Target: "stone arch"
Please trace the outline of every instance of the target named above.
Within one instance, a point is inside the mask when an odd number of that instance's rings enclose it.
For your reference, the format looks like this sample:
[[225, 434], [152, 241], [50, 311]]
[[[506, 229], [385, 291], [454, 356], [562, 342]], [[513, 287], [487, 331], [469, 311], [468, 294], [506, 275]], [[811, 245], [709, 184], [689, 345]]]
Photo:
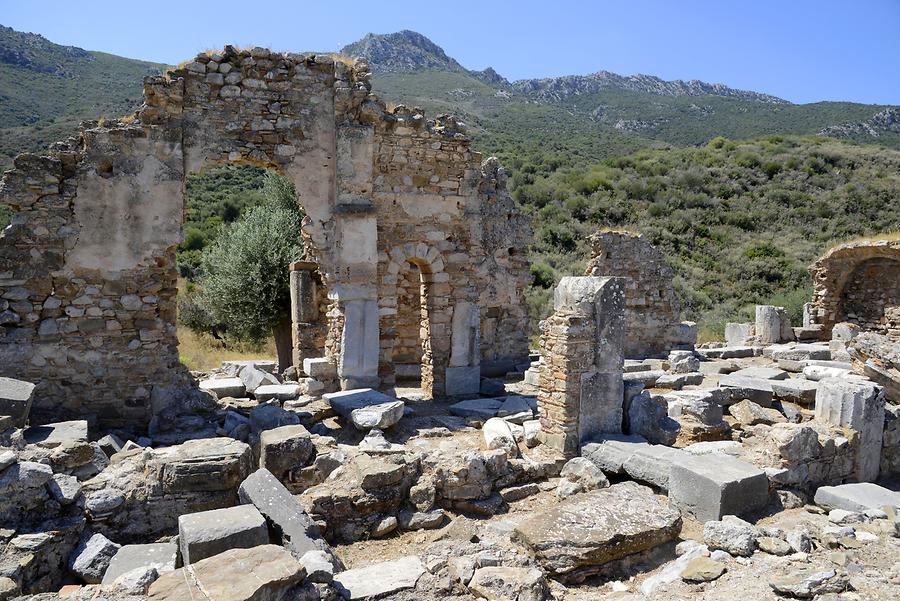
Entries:
[[810, 267], [814, 288], [814, 299], [806, 311], [810, 323], [823, 325], [827, 335], [835, 324], [845, 320], [856, 323], [865, 328], [888, 333], [899, 333], [900, 327], [900, 240], [883, 239], [853, 242], [835, 246]]
[[[379, 311], [381, 315], [381, 349], [380, 374], [384, 382], [394, 382], [410, 374], [402, 371], [404, 367], [413, 368], [417, 359], [421, 388], [430, 395], [443, 396], [444, 373], [449, 362], [446, 344], [435, 339], [433, 327], [438, 325], [450, 306], [449, 296], [441, 294], [433, 284], [447, 279], [440, 251], [424, 243], [409, 243], [394, 247], [388, 252], [382, 294], [379, 299]], [[414, 348], [417, 342], [421, 348]]]

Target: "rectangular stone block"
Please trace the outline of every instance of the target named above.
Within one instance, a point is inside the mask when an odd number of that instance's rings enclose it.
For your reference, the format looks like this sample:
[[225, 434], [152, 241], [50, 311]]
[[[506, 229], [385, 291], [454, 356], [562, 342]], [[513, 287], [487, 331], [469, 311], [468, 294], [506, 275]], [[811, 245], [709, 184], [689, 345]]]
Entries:
[[579, 417], [579, 436], [582, 443], [591, 440], [604, 433], [611, 434], [622, 433], [624, 385], [621, 371], [610, 373], [589, 373], [582, 376], [580, 412]]
[[773, 381], [771, 385], [773, 393], [776, 398], [808, 404], [813, 403], [816, 397], [816, 392], [819, 386], [818, 382], [807, 380], [804, 378], [792, 378], [790, 379]]
[[109, 585], [118, 577], [132, 570], [140, 568], [155, 568], [159, 574], [174, 571], [177, 565], [178, 547], [175, 543], [156, 543], [154, 544], [143, 544], [125, 545], [120, 548], [113, 557], [102, 579], [102, 585]]
[[55, 448], [64, 442], [73, 440], [80, 441], [88, 441], [88, 424], [86, 420], [74, 420], [72, 421], [58, 422], [37, 426], [33, 426], [26, 429], [23, 435], [27, 444], [35, 444], [45, 448]]
[[870, 382], [838, 378], [825, 378], [819, 382], [818, 391], [815, 398], [815, 420], [836, 426], [853, 429], [859, 432], [859, 449], [857, 454], [854, 475], [861, 482], [870, 482], [876, 480], [879, 474], [884, 422], [884, 393], [881, 387]]
[[259, 469], [248, 477], [239, 487], [239, 497], [242, 503], [253, 505], [264, 517], [271, 531], [279, 534], [281, 538], [279, 542], [298, 560], [307, 552], [313, 550], [323, 550], [331, 554], [330, 546], [321, 538], [318, 526], [305, 512], [296, 498], [267, 469]]
[[35, 385], [29, 382], [0, 376], [0, 415], [5, 415], [10, 417], [14, 426], [18, 428], [24, 428], [30, 413]]
[[473, 367], [448, 367], [445, 372], [445, 395], [450, 396], [473, 394], [477, 394], [480, 390], [480, 369], [477, 365]]
[[326, 358], [305, 358], [303, 361], [303, 372], [309, 377], [321, 380], [333, 379], [337, 377], [337, 370], [335, 364]]
[[179, 544], [184, 565], [188, 565], [231, 549], [250, 548], [269, 543], [268, 529], [265, 518], [252, 504], [232, 507], [183, 515], [179, 517]]
[[829, 509], [840, 509], [853, 512], [863, 512], [869, 509], [879, 509], [888, 505], [900, 508], [900, 494], [873, 483], [864, 482], [830, 486], [822, 486], [816, 491], [814, 499], [816, 504]]
[[701, 522], [719, 520], [725, 515], [743, 515], [765, 506], [768, 501], [768, 479], [763, 471], [746, 462], [726, 455], [711, 454], [698, 456], [685, 455], [672, 465], [669, 476], [669, 503], [680, 510], [690, 514]]

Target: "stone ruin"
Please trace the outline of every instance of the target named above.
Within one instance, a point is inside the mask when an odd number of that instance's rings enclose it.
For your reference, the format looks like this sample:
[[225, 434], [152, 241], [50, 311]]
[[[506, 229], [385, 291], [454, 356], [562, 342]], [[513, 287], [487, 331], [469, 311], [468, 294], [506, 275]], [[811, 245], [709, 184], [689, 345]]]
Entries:
[[327, 359], [343, 388], [392, 384], [399, 363], [419, 365], [423, 388], [436, 397], [478, 392], [481, 362], [510, 366], [527, 361], [527, 314], [522, 292], [530, 279], [525, 251], [530, 235], [528, 222], [505, 190], [505, 174], [494, 159], [483, 160], [450, 116], [431, 120], [403, 106], [390, 110], [371, 93], [366, 63], [348, 64], [327, 54], [276, 54], [259, 48], [248, 51], [227, 47], [221, 54], [203, 55], [164, 76], [145, 79], [143, 107], [130, 119], [89, 123], [77, 136], [52, 146], [49, 156], [20, 155], [0, 187], [0, 201], [14, 210], [13, 224], [0, 236], [0, 374], [38, 382], [34, 416], [76, 416], [91, 413], [108, 425], [145, 424], [189, 379], [179, 365], [175, 329], [176, 266], [173, 253], [181, 238], [185, 175], [221, 163], [247, 163], [275, 169], [295, 183], [306, 218], [307, 262], [297, 266], [293, 336], [297, 367], [308, 357]]
[[[790, 327], [783, 307], [758, 306], [755, 321], [724, 342], [694, 346], [691, 326], [681, 323], [664, 259], [636, 235], [601, 233], [588, 276], [564, 278], [555, 291], [553, 312], [541, 325], [540, 355], [524, 375], [483, 379], [481, 363], [503, 374], [528, 355], [522, 295], [528, 225], [505, 192], [502, 169], [472, 152], [450, 117], [428, 122], [416, 111], [389, 110], [368, 92], [368, 70], [321, 55], [284, 55], [227, 48], [146, 83], [146, 102], [133, 121], [93, 124], [45, 157], [19, 156], [0, 196], [18, 212], [0, 240], [2, 320], [0, 395], [0, 601], [14, 598], [184, 601], [486, 599], [509, 600], [738, 598], [893, 599], [900, 581], [900, 494], [892, 483], [900, 470], [900, 344], [873, 321], [833, 323], [827, 343]], [[286, 370], [269, 360], [230, 361], [207, 373], [189, 374], [178, 365], [174, 325], [174, 247], [180, 236], [184, 173], [227, 160], [277, 167], [297, 184], [311, 253], [291, 266], [294, 367]], [[389, 386], [407, 377], [421, 377], [425, 395]], [[194, 393], [177, 397], [194, 375], [201, 379]]]
[[697, 334], [696, 323], [680, 321], [681, 306], [672, 285], [673, 273], [661, 252], [652, 246], [639, 234], [616, 231], [601, 231], [591, 236], [592, 254], [584, 274], [590, 276], [616, 276], [625, 278], [625, 355], [629, 358], [642, 358], [664, 356], [672, 349], [693, 349]]
[[851, 242], [835, 246], [810, 267], [814, 289], [814, 299], [805, 309], [804, 325], [815, 324], [821, 326], [826, 335], [830, 335], [835, 324], [846, 322], [853, 323], [863, 329], [900, 338], [900, 240], [881, 239], [868, 241]]

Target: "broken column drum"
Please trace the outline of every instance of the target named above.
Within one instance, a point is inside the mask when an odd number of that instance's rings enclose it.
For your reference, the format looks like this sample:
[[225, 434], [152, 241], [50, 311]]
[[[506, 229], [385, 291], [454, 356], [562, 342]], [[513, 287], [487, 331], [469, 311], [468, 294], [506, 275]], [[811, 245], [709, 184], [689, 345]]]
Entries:
[[204, 53], [166, 75], [145, 78], [143, 105], [132, 118], [88, 123], [78, 135], [53, 146], [48, 156], [19, 155], [0, 186], [0, 203], [13, 210], [12, 224], [0, 234], [0, 375], [36, 382], [34, 421], [92, 413], [108, 426], [144, 424], [172, 393], [192, 385], [189, 373], [179, 364], [176, 331], [176, 248], [182, 237], [185, 175], [222, 163], [245, 163], [274, 169], [294, 183], [304, 215], [303, 232], [309, 261], [317, 266], [317, 304], [307, 316], [303, 307], [311, 281], [303, 265], [294, 270], [294, 358], [326, 357], [335, 365], [343, 387], [393, 383], [399, 273], [414, 264], [428, 291], [418, 299], [428, 327], [420, 361], [433, 395], [466, 393], [476, 387], [481, 356], [527, 361], [527, 317], [523, 295], [530, 278], [528, 261], [520, 250], [529, 246], [530, 226], [505, 188], [506, 175], [496, 161], [474, 152], [455, 118], [426, 119], [418, 109], [388, 109], [370, 90], [368, 65], [335, 60], [330, 54], [284, 54], [227, 47], [220, 53]]
[[542, 366], [539, 381], [539, 406], [543, 440], [568, 455], [577, 455], [582, 444], [603, 433], [621, 433], [623, 413], [623, 340], [625, 325], [625, 278], [565, 277], [556, 288], [554, 296], [554, 312], [542, 324], [541, 346]]

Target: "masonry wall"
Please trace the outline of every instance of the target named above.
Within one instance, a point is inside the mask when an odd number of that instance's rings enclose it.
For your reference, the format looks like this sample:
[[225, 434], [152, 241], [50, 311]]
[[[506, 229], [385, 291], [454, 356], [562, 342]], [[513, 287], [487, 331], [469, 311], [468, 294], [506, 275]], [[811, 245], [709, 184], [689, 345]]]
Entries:
[[625, 341], [625, 355], [630, 358], [642, 358], [660, 355], [676, 348], [692, 348], [696, 340], [696, 330], [694, 326], [680, 321], [681, 306], [672, 285], [673, 273], [666, 263], [663, 254], [651, 245], [640, 235], [626, 232], [606, 231], [591, 235], [592, 255], [584, 275], [601, 276], [618, 276], [626, 278], [625, 309], [626, 328]]
[[839, 245], [831, 249], [810, 267], [814, 288], [813, 302], [806, 309], [811, 323], [823, 324], [828, 334], [835, 324], [844, 321], [854, 323], [865, 329], [900, 337], [900, 240], [875, 240], [855, 242]]

